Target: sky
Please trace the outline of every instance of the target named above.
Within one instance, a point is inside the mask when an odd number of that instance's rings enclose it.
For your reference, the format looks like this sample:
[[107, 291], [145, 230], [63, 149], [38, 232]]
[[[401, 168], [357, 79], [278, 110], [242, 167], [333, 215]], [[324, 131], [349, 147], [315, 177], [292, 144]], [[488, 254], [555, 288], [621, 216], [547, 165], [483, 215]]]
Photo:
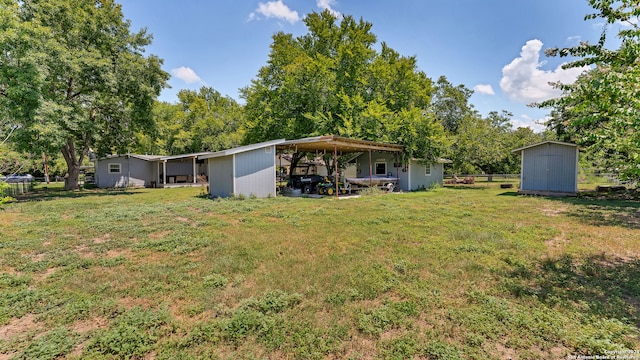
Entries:
[[572, 83], [583, 69], [562, 69], [561, 65], [569, 59], [544, 56], [544, 50], [551, 47], [566, 47], [576, 45], [581, 41], [597, 42], [604, 26], [596, 20], [585, 21], [584, 16], [594, 12], [586, 0], [318, 0], [115, 0], [121, 4], [124, 17], [130, 20], [132, 32], [145, 28], [153, 35], [153, 42], [146, 50], [146, 54], [155, 54], [164, 60], [163, 69], [171, 74], [170, 88], [162, 91], [160, 101], [177, 102], [177, 93], [182, 89], [198, 89], [203, 86], [210, 87], [243, 103], [238, 90], [250, 85], [261, 67], [267, 64], [273, 33], [284, 32], [298, 36], [308, 33], [302, 20], [307, 14], [327, 9], [339, 17], [347, 14], [371, 23], [379, 45], [383, 42], [404, 56], [415, 56], [420, 70], [435, 81], [443, 75], [454, 85], [462, 85], [475, 91], [469, 102], [485, 117], [490, 111], [510, 111], [513, 115], [512, 125], [541, 131], [549, 110], [530, 107], [530, 103], [556, 97], [560, 94], [548, 82]]

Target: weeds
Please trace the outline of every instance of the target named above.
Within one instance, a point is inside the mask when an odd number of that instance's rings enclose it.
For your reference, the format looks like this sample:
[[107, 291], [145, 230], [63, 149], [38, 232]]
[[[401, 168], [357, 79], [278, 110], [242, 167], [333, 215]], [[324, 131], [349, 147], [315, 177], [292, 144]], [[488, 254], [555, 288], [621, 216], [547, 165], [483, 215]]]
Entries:
[[380, 193], [338, 202], [304, 198], [240, 199], [206, 199], [195, 189], [128, 189], [124, 191], [83, 190], [74, 193], [37, 191], [24, 201], [5, 204], [0, 217], [0, 335], [0, 353], [13, 358], [292, 358], [380, 358], [475, 359], [510, 357], [528, 359], [565, 357], [572, 354], [605, 355], [605, 351], [639, 348], [640, 313], [637, 306], [640, 295], [640, 226], [636, 226], [638, 205], [633, 201], [592, 198], [558, 199], [519, 197], [499, 189], [497, 183], [460, 187], [447, 187], [387, 196]]

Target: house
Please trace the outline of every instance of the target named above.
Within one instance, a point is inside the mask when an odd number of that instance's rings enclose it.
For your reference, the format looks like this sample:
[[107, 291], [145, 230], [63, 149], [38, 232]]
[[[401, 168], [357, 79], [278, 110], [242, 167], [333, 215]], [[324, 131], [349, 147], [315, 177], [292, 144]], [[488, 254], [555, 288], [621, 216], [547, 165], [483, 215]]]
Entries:
[[426, 162], [420, 159], [413, 159], [403, 162], [398, 159], [397, 153], [379, 152], [371, 152], [371, 160], [368, 153], [363, 153], [355, 159], [355, 170], [358, 177], [362, 176], [367, 177], [371, 173], [372, 176], [388, 176], [397, 178], [397, 185], [400, 190], [405, 191], [413, 191], [428, 188], [435, 184], [443, 185], [444, 169], [444, 164], [452, 162], [446, 159], [439, 159], [435, 162]]
[[521, 175], [519, 192], [527, 194], [574, 194], [578, 192], [577, 184], [578, 178], [578, 169], [579, 149], [577, 145], [573, 144], [555, 141], [545, 141], [540, 143], [535, 144], [516, 149], [511, 152], [521, 154]]
[[411, 191], [423, 188], [427, 188], [436, 183], [442, 184], [443, 178], [443, 164], [451, 161], [442, 159], [430, 164], [418, 159], [412, 159], [403, 164], [400, 159], [404, 148], [400, 145], [345, 138], [337, 136], [329, 135], [293, 140], [289, 140], [277, 145], [279, 151], [304, 151], [310, 153], [328, 153], [336, 155], [354, 154], [354, 158], [345, 172], [345, 179], [353, 184], [379, 184], [384, 185], [391, 183], [404, 191]]
[[200, 175], [205, 173], [206, 168], [203, 161], [198, 159], [198, 155], [208, 153], [195, 153], [170, 156], [129, 154], [119, 155], [111, 155], [95, 160], [95, 182], [98, 187], [103, 188], [126, 187], [158, 187], [196, 185], [206, 185], [206, 179]]
[[201, 154], [197, 158], [206, 161], [209, 181], [209, 194], [213, 197], [227, 197], [237, 195], [263, 197], [276, 196], [276, 145], [286, 141], [283, 139], [259, 143], [211, 153]]
[[112, 155], [102, 158], [95, 159], [95, 185], [101, 188], [132, 187], [140, 187], [151, 186], [151, 184], [157, 177], [155, 162], [160, 158], [160, 156], [150, 155], [124, 154], [126, 155]]

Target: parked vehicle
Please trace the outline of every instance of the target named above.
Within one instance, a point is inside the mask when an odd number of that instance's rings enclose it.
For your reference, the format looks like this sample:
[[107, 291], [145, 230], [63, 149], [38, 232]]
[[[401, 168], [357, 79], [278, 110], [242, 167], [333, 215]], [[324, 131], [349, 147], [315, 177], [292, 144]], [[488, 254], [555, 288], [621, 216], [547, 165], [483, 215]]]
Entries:
[[289, 177], [288, 186], [292, 187], [295, 189], [301, 189], [302, 193], [308, 194], [315, 193], [317, 185], [324, 180], [324, 177], [316, 174], [310, 174], [310, 170], [313, 165], [307, 164], [296, 166], [291, 172], [291, 174]]
[[32, 175], [28, 174], [19, 175], [17, 174], [12, 174], [2, 178], [0, 178], [0, 180], [3, 180], [8, 183], [13, 183], [30, 182], [34, 181], [34, 177]]

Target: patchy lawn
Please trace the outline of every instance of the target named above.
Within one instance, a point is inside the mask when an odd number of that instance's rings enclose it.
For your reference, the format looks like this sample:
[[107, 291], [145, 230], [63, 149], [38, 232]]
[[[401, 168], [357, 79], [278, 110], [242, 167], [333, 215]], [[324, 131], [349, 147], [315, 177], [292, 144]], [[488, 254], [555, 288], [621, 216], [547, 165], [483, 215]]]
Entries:
[[365, 196], [349, 200], [293, 198], [207, 200], [198, 188], [66, 192], [54, 189], [42, 190], [0, 211], [0, 359], [21, 358], [221, 358], [415, 358], [438, 359], [565, 358], [569, 355], [605, 355], [609, 351], [639, 348], [640, 316], [640, 202], [586, 197], [559, 199], [520, 196], [496, 183], [442, 188], [426, 192]]

